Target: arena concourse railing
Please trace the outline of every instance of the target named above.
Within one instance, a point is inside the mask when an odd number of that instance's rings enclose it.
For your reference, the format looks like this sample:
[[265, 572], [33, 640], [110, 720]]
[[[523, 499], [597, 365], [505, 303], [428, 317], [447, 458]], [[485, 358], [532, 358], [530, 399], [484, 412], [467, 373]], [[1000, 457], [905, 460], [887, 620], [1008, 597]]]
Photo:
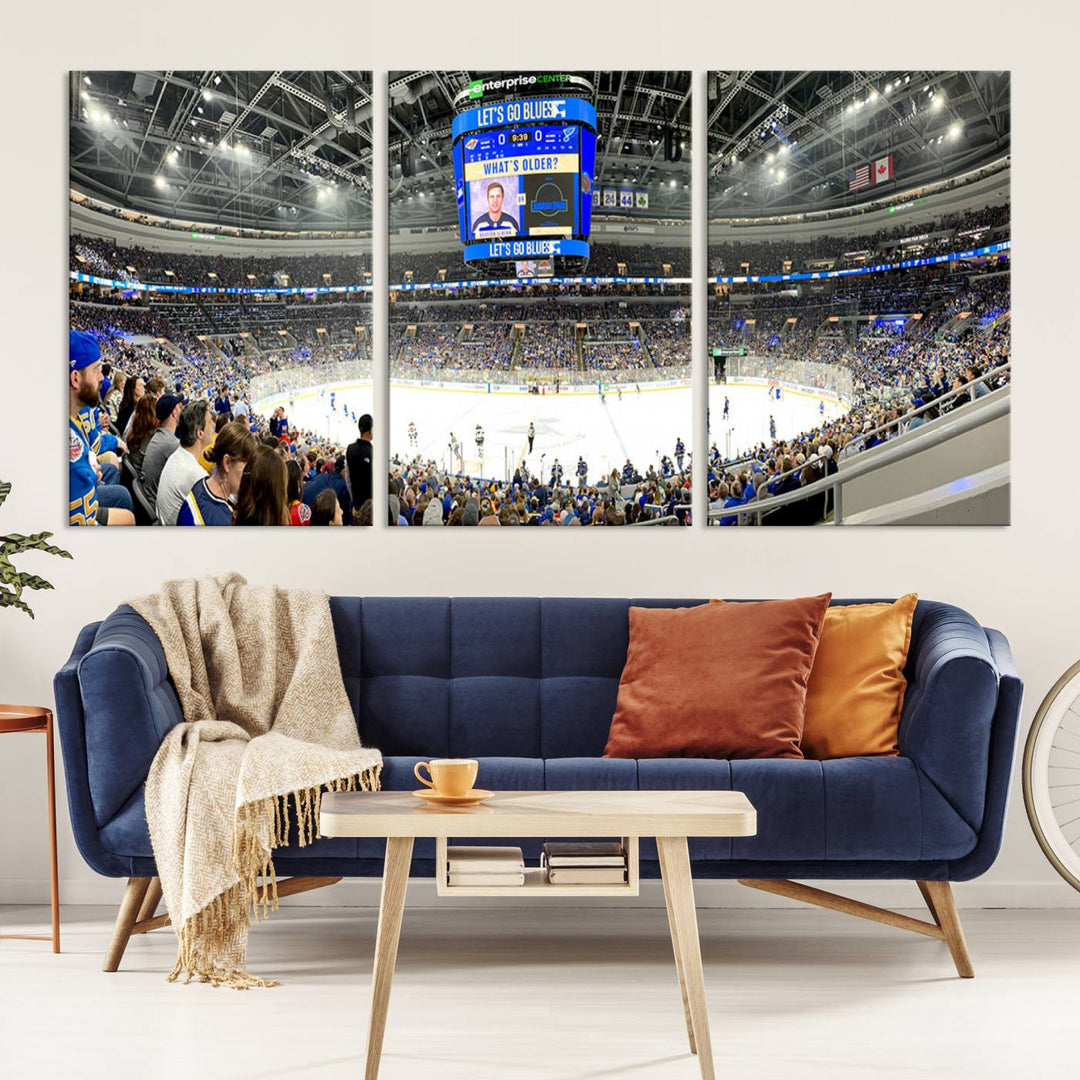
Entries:
[[[947, 424], [929, 425], [919, 438], [894, 447], [886, 446], [882, 453], [870, 459], [860, 459], [857, 454], [844, 470], [782, 495], [759, 495], [750, 503], [735, 507], [708, 509], [709, 522], [734, 516], [738, 524], [761, 525], [763, 518], [786, 506], [802, 502], [817, 495], [833, 492], [833, 515], [830, 524], [843, 525], [843, 506], [842, 485], [924, 452], [1009, 414], [1011, 405], [1008, 385], [985, 395], [992, 400], [978, 412], [949, 414]], [[970, 392], [974, 383], [969, 383], [874, 430], [878, 432], [892, 428], [956, 396]], [[973, 382], [981, 382], [1009, 368], [1009, 363], [983, 375]], [[769, 481], [773, 482], [790, 477], [805, 468], [805, 464]]]

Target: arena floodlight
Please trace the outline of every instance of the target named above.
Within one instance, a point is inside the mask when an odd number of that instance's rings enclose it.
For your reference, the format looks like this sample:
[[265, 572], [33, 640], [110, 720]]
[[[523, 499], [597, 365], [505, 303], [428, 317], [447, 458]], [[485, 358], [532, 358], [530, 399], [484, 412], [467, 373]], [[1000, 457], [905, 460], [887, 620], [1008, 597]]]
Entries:
[[166, 181], [162, 176], [158, 175], [155, 179], [154, 183], [157, 188], [162, 189], [166, 186]]
[[213, 93], [208, 89], [204, 89], [202, 92], [202, 96], [203, 100], [207, 101], [211, 101], [213, 98]]
[[83, 80], [84, 84], [88, 86], [92, 85], [90, 77], [88, 75], [84, 75]]
[[892, 89], [892, 83], [887, 83], [885, 86], [884, 91], [886, 95], [890, 93]]
[[944, 100], [941, 95], [937, 95], [933, 98], [931, 108], [936, 111], [940, 109], [944, 105]]

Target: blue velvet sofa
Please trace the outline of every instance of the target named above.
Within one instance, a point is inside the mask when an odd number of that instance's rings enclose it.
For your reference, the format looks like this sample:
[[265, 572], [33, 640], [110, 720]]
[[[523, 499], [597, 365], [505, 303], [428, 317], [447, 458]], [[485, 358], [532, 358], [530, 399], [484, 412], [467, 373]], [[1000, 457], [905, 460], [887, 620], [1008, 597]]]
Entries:
[[[413, 789], [413, 764], [434, 756], [470, 756], [480, 759], [479, 785], [493, 789], [734, 789], [744, 791], [758, 811], [758, 833], [750, 838], [690, 839], [693, 874], [700, 878], [727, 878], [874, 918], [876, 910], [792, 883], [789, 879], [905, 879], [918, 882], [938, 928], [956, 918], [948, 883], [974, 878], [987, 870], [1000, 849], [1023, 689], [1005, 638], [956, 607], [920, 599], [915, 612], [898, 757], [815, 760], [606, 759], [602, 757], [628, 643], [628, 606], [691, 606], [705, 600], [333, 597], [331, 606], [341, 667], [363, 741], [382, 750], [384, 789]], [[145, 777], [164, 734], [183, 718], [158, 640], [141, 617], [125, 606], [84, 628], [54, 684], [72, 825], [80, 852], [95, 871], [141, 883], [152, 881], [156, 871], [144, 811]], [[308, 847], [291, 846], [274, 857], [277, 873], [307, 879], [382, 875], [382, 840], [324, 837]], [[139, 928], [147, 916], [146, 885], [122, 905], [121, 920]], [[413, 876], [433, 876], [433, 843], [421, 841], [414, 847]], [[641, 876], [659, 877], [655, 844], [641, 841]], [[540, 840], [521, 839], [527, 861], [538, 859]]]

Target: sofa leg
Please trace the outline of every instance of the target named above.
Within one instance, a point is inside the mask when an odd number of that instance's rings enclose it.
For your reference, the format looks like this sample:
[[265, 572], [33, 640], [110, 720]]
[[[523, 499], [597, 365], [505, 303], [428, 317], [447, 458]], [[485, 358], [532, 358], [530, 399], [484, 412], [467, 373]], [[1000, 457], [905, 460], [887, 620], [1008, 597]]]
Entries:
[[963, 978], [972, 978], [974, 973], [963, 930], [950, 883], [946, 881], [921, 881], [917, 883], [930, 911], [936, 922], [941, 928], [944, 939], [948, 945], [959, 976]]
[[959, 975], [965, 978], [973, 977], [973, 971], [949, 882], [916, 882], [934, 919], [933, 923], [907, 916], [796, 882], [779, 879], [738, 879], [739, 884], [874, 921], [945, 941], [948, 945]]
[[117, 971], [151, 881], [150, 877], [132, 877], [128, 880], [117, 917], [113, 936], [108, 949], [103, 966], [104, 972], [113, 972]]
[[142, 923], [153, 917], [161, 901], [163, 893], [160, 878], [155, 876], [151, 879], [145, 896], [139, 910], [136, 922]]

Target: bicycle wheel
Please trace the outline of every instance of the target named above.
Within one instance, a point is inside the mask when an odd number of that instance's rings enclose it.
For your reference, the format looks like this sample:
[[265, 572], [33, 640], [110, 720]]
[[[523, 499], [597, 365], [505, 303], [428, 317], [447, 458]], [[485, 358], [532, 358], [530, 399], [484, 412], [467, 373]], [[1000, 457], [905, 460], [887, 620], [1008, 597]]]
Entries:
[[1065, 880], [1080, 891], [1080, 661], [1061, 677], [1040, 705], [1026, 742], [1023, 763], [1023, 787], [1025, 804], [1030, 824], [1046, 857]]

